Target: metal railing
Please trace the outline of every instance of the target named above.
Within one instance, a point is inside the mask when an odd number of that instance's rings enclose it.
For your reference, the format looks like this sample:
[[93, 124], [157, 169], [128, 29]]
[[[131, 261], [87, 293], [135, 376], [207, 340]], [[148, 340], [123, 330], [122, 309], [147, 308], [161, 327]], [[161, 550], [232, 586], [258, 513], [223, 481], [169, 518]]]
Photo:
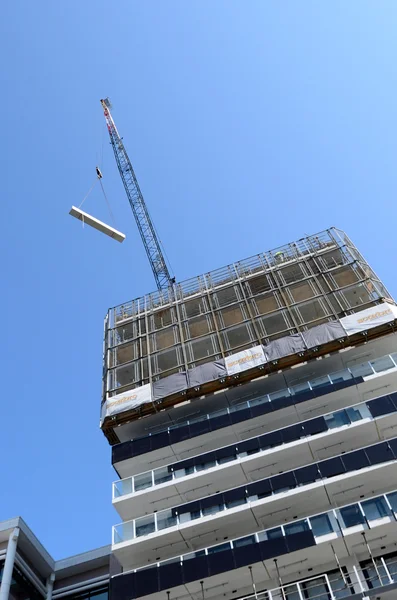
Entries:
[[[113, 500], [169, 482], [188, 476], [193, 476], [221, 466], [232, 466], [248, 456], [254, 458], [276, 448], [296, 443], [299, 439], [308, 439], [324, 433], [315, 434], [304, 434], [294, 440], [286, 442], [281, 441], [270, 448], [258, 448], [250, 451], [249, 456], [244, 450], [240, 453], [236, 451], [236, 444], [230, 447], [230, 457], [224, 458], [220, 461], [215, 458], [216, 451], [203, 455], [203, 462], [183, 468], [178, 469], [178, 463], [164, 466], [139, 474], [115, 481], [112, 486]], [[351, 425], [360, 421], [374, 421], [366, 402], [358, 404], [324, 415], [328, 431], [345, 429]], [[243, 440], [242, 445], [249, 440]]]
[[333, 247], [337, 248], [347, 245], [352, 245], [343, 233], [333, 228], [316, 234], [240, 261], [210, 272], [189, 279], [176, 284], [174, 289], [164, 290], [151, 293], [144, 296], [117, 306], [109, 310], [110, 326], [114, 325], [153, 309], [170, 304], [173, 296], [180, 300], [189, 298], [204, 291], [230, 283], [241, 277], [256, 273], [260, 271], [268, 271], [283, 264], [301, 259], [328, 250]]
[[[352, 527], [370, 528], [370, 523], [376, 523], [380, 519], [395, 518], [395, 511], [397, 507], [397, 491], [385, 494], [312, 516], [277, 527], [270, 528], [221, 545], [230, 548], [241, 546], [243, 542], [256, 543], [267, 540], [285, 537], [299, 532], [311, 530], [317, 542], [321, 542], [321, 537], [333, 534], [340, 536]], [[187, 513], [178, 514], [177, 510], [168, 509], [121, 523], [113, 527], [112, 543], [115, 545], [163, 531], [167, 529], [174, 528], [207, 516], [211, 516], [232, 508], [226, 504], [222, 504], [207, 513], [202, 509]], [[251, 502], [248, 498], [242, 505], [250, 506]]]

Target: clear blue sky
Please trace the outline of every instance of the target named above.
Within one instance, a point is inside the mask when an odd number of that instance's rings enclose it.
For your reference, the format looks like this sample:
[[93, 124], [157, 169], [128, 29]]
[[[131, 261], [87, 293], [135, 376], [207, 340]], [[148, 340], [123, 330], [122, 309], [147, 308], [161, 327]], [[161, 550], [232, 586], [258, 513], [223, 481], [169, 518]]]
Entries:
[[[3, 320], [1, 428], [0, 442], [1, 464], [0, 520], [21, 514], [56, 559], [111, 542], [111, 525], [119, 520], [111, 505], [111, 481], [116, 478], [110, 465], [110, 448], [99, 430], [103, 318], [109, 307], [153, 290], [154, 284], [106, 137], [104, 147], [103, 180], [119, 227], [128, 235], [123, 246], [68, 217], [69, 206], [79, 204], [92, 183], [105, 129], [99, 98], [109, 95], [113, 101], [115, 118], [176, 275], [181, 280], [334, 225], [346, 229], [395, 296], [397, 152], [397, 86], [396, 53], [397, 6], [395, 1], [343, 0], [189, 0], [57, 0], [3, 0], [0, 24], [1, 190], [3, 212], [1, 234], [2, 277], [1, 312]], [[109, 221], [105, 202], [97, 189], [85, 204], [88, 211]]]

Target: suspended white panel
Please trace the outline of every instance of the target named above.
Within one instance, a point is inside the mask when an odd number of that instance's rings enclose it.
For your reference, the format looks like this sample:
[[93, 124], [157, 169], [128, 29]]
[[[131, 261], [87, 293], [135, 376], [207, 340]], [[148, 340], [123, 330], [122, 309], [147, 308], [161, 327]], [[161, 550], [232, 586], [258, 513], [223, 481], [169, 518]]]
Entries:
[[125, 235], [117, 230], [104, 223], [78, 208], [72, 206], [69, 214], [86, 224], [111, 237], [121, 243], [125, 240]]

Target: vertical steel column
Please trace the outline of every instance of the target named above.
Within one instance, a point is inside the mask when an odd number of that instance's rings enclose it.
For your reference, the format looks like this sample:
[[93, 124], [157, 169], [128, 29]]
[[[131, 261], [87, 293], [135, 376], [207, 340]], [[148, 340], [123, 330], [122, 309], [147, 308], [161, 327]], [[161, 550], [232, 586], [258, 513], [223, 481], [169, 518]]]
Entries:
[[13, 571], [18, 539], [20, 530], [17, 526], [12, 532], [9, 537], [9, 539], [6, 552], [6, 556], [1, 584], [0, 587], [0, 600], [8, 600], [12, 578]]
[[47, 579], [46, 587], [47, 591], [46, 596], [46, 600], [52, 600], [53, 589], [55, 578], [55, 573], [51, 573], [51, 574]]

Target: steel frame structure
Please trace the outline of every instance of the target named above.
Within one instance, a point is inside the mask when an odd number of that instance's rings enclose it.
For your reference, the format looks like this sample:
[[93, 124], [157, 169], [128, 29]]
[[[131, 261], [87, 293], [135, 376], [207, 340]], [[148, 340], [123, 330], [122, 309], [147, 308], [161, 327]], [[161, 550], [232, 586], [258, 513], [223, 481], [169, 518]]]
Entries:
[[151, 266], [158, 290], [168, 290], [174, 281], [171, 277], [158, 238], [148, 211], [133, 168], [123, 143], [110, 112], [110, 103], [108, 98], [100, 100], [103, 108], [111, 143], [120, 175], [139, 230], [140, 235]]

